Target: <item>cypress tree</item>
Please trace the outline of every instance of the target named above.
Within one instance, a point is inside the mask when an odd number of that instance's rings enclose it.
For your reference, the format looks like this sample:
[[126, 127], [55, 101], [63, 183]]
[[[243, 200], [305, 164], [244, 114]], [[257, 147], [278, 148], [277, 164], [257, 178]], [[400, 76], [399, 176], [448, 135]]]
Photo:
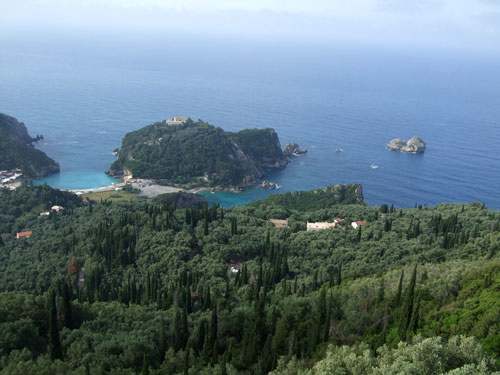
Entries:
[[404, 276], [404, 268], [401, 273], [400, 279], [399, 281], [397, 295], [396, 293], [394, 304], [395, 307], [398, 306], [401, 300], [402, 292], [402, 288]]
[[385, 290], [384, 279], [383, 276], [380, 280], [380, 282], [378, 294], [377, 298], [378, 302], [379, 303], [383, 302], [385, 297]]
[[337, 272], [337, 276], [336, 285], [340, 285], [342, 281], [341, 272], [342, 274], [342, 264], [339, 264], [339, 266]]
[[141, 375], [149, 375], [149, 359], [147, 355], [145, 354], [143, 358], [143, 363], [142, 368]]
[[62, 285], [61, 291], [63, 302], [63, 314], [64, 318], [65, 326], [70, 329], [72, 328], [72, 308], [70, 296], [69, 286], [68, 282], [64, 282]]
[[0, 247], [3, 247], [4, 246], [4, 242], [1, 235], [0, 236]]
[[208, 221], [209, 220], [205, 219], [204, 220], [203, 226], [204, 236], [207, 236], [209, 233]]
[[158, 340], [159, 340], [158, 344], [159, 352], [160, 364], [164, 361], [166, 349], [166, 342], [165, 325], [163, 317], [163, 315], [160, 315], [160, 327]]
[[409, 330], [413, 333], [417, 333], [416, 332], [418, 328], [419, 314], [421, 300], [421, 296], [419, 292], [416, 298], [415, 308], [414, 308], [413, 312], [409, 326]]
[[187, 345], [185, 349], [184, 366], [184, 375], [188, 375], [189, 371], [189, 348]]
[[225, 352], [222, 359], [222, 362], [220, 364], [220, 375], [227, 375], [226, 362], [227, 364], [227, 355]]
[[49, 314], [48, 312], [49, 324], [49, 355], [52, 360], [59, 359], [63, 359], [60, 340], [58, 328], [57, 323], [57, 312], [55, 300], [55, 294], [53, 290], [49, 292], [48, 299], [48, 306]]
[[401, 339], [405, 341], [407, 331], [410, 325], [411, 319], [413, 313], [414, 295], [415, 287], [416, 283], [417, 265], [415, 265], [410, 282], [405, 293], [405, 299], [403, 304], [400, 318], [399, 333]]
[[199, 325], [198, 332], [198, 337], [196, 343], [196, 348], [197, 352], [200, 352], [203, 348], [206, 338], [206, 324], [207, 324], [205, 320], [202, 320]]
[[215, 306], [212, 310], [210, 326], [209, 337], [209, 344], [212, 348], [214, 346], [217, 338], [218, 326], [217, 308]]

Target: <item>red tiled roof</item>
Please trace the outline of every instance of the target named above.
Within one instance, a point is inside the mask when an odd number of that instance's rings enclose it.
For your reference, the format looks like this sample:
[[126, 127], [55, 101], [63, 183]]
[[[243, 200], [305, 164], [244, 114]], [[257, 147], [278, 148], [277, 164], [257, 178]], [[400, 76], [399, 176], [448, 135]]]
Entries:
[[23, 238], [27, 238], [31, 236], [32, 232], [33, 231], [25, 231], [27, 232], [23, 232], [17, 233], [16, 238], [18, 239]]

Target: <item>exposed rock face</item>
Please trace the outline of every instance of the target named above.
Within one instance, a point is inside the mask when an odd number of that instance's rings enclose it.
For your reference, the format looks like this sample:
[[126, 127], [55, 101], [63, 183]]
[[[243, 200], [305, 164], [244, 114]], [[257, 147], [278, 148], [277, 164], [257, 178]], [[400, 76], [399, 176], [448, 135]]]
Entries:
[[300, 148], [300, 146], [296, 143], [294, 143], [288, 142], [283, 153], [286, 156], [290, 156], [294, 154], [300, 155], [301, 154], [307, 153], [307, 150], [305, 149]]
[[399, 151], [413, 153], [421, 153], [425, 152], [426, 148], [426, 144], [420, 137], [414, 136], [407, 142], [399, 138], [394, 139], [390, 141], [390, 142], [387, 146], [388, 149], [392, 151]]

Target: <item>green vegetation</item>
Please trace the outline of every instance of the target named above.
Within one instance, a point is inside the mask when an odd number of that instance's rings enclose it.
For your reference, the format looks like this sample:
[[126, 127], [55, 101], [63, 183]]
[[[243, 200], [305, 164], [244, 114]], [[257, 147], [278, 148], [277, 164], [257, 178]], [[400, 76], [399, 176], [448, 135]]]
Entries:
[[[478, 204], [448, 204], [404, 210], [364, 205], [359, 195], [359, 185], [350, 185], [313, 192], [276, 196], [241, 207], [227, 209], [202, 203], [186, 208], [176, 207], [180, 194], [157, 199], [83, 204], [78, 197], [46, 187], [23, 186], [15, 191], [0, 191], [2, 218], [0, 252], [0, 374], [269, 374], [489, 374], [498, 371], [500, 324], [498, 320], [500, 280], [500, 213]], [[339, 228], [306, 233], [305, 221], [326, 221], [344, 217]], [[68, 207], [62, 212], [43, 218], [37, 214], [53, 203]], [[289, 228], [274, 228], [269, 218], [289, 218]], [[32, 237], [16, 241], [15, 232], [32, 229]], [[350, 221], [367, 220], [360, 230], [351, 228]]]
[[131, 191], [125, 190], [121, 190], [117, 191], [112, 191], [94, 192], [86, 194], [85, 195], [87, 198], [95, 202], [108, 201], [118, 202], [123, 201], [129, 201], [133, 200], [144, 199], [143, 197], [139, 196], [138, 192]]
[[123, 175], [125, 170], [131, 172], [134, 177], [157, 179], [163, 184], [174, 184], [186, 186], [248, 186], [264, 175], [263, 167], [281, 167], [286, 165], [286, 159], [283, 154], [277, 135], [272, 129], [246, 130], [236, 133], [227, 132], [201, 121], [194, 122], [189, 119], [186, 123], [179, 125], [167, 125], [162, 122], [151, 125], [127, 134], [124, 139], [117, 159], [110, 168], [110, 172], [115, 175]]
[[59, 165], [40, 150], [35, 149], [32, 145], [34, 139], [29, 136], [23, 123], [20, 123], [14, 118], [0, 113], [0, 170], [10, 170], [19, 168], [26, 177], [39, 178], [59, 171]]

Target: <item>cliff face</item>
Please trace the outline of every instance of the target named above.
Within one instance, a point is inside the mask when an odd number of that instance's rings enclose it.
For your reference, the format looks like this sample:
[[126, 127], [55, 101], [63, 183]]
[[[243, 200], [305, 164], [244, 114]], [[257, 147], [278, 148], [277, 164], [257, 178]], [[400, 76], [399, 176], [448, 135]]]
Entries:
[[24, 123], [21, 123], [13, 117], [4, 114], [0, 114], [0, 169], [4, 169], [8, 170], [16, 168], [20, 169], [26, 177], [39, 178], [55, 173], [59, 172], [60, 168], [56, 162], [41, 151], [34, 148], [32, 143], [37, 140], [30, 136]]
[[227, 132], [201, 121], [195, 122], [190, 120], [180, 125], [166, 125], [162, 122], [151, 125], [126, 135], [122, 143], [117, 160], [110, 168], [109, 172], [114, 175], [123, 176], [127, 170], [136, 178], [148, 178], [166, 181], [175, 184], [185, 184], [221, 187], [244, 187], [252, 185], [265, 175], [265, 168], [280, 168], [286, 166], [288, 160], [283, 154], [278, 136], [273, 129], [250, 129], [235, 133]]

